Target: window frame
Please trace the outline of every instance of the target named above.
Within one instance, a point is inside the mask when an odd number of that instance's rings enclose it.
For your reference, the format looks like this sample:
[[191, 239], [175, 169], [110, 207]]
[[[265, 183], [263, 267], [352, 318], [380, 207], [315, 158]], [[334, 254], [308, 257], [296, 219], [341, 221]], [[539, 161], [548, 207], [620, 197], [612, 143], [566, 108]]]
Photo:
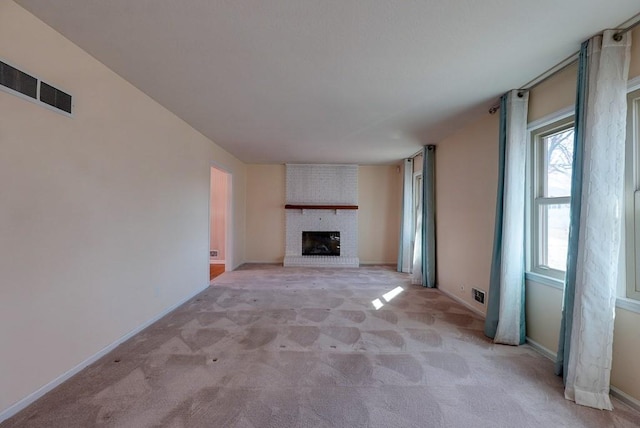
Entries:
[[[627, 100], [628, 98], [625, 167], [624, 223], [625, 232], [623, 235], [624, 243], [621, 248], [620, 263], [620, 271], [624, 273], [619, 277], [616, 307], [640, 314], [640, 294], [635, 293], [635, 271], [640, 268], [635, 266], [635, 256], [636, 252], [634, 240], [625, 238], [635, 236], [634, 213], [634, 197], [635, 189], [640, 189], [640, 101], [633, 101], [640, 98], [640, 76], [628, 81]], [[541, 118], [528, 123], [527, 130], [529, 137], [527, 163], [527, 181], [526, 196], [527, 206], [525, 211], [526, 221], [526, 270], [525, 277], [526, 281], [554, 288], [558, 290], [564, 290], [564, 279], [558, 279], [548, 276], [545, 272], [540, 274], [531, 270], [532, 225], [531, 218], [532, 183], [531, 183], [534, 148], [530, 138], [534, 131], [559, 123], [563, 120], [575, 121], [575, 112], [573, 106], [568, 106]], [[640, 253], [640, 244], [637, 249]]]
[[544, 196], [544, 189], [546, 173], [544, 138], [550, 135], [570, 129], [575, 127], [574, 113], [554, 117], [538, 125], [529, 127], [529, 143], [530, 153], [527, 171], [528, 181], [527, 189], [528, 193], [527, 201], [529, 206], [527, 210], [527, 271], [557, 281], [564, 281], [565, 270], [554, 269], [541, 263], [545, 256], [544, 253], [547, 247], [545, 243], [546, 237], [545, 228], [540, 226], [544, 220], [541, 216], [541, 207], [551, 205], [570, 205], [571, 196], [562, 196], [556, 197]]
[[626, 135], [624, 211], [625, 215], [623, 239], [625, 254], [624, 258], [626, 275], [626, 279], [623, 294], [627, 299], [640, 300], [640, 265], [637, 261], [637, 257], [640, 253], [640, 88], [627, 93], [627, 130]]

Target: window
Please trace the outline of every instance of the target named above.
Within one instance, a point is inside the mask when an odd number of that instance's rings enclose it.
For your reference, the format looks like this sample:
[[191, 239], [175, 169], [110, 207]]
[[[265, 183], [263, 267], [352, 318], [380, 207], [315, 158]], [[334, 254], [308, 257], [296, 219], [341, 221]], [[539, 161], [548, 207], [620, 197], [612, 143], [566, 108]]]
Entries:
[[574, 133], [573, 118], [568, 118], [531, 131], [532, 158], [531, 168], [530, 257], [530, 271], [543, 275], [562, 280], [565, 274], [568, 243], [569, 220]]
[[640, 300], [640, 89], [628, 94], [627, 141], [626, 163], [625, 210], [626, 216], [625, 227], [626, 271], [627, 269], [626, 297]]

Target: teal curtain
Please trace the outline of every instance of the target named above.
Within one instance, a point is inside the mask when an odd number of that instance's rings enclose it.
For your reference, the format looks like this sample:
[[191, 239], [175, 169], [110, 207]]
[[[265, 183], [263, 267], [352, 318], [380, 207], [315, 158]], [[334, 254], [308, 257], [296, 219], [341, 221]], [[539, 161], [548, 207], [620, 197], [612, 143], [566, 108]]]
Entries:
[[528, 92], [514, 90], [502, 96], [500, 106], [498, 183], [496, 209], [489, 296], [485, 326], [485, 334], [497, 343], [516, 345], [524, 343], [526, 335], [524, 306], [525, 300], [524, 266], [525, 204], [525, 191], [527, 144], [527, 116]]
[[583, 156], [587, 101], [587, 88], [589, 79], [588, 72], [588, 52], [589, 40], [582, 43], [579, 55], [575, 118], [574, 145], [572, 169], [572, 194], [570, 206], [570, 223], [568, 243], [568, 249], [562, 315], [557, 356], [555, 366], [555, 373], [560, 376], [566, 381], [567, 366], [569, 359], [574, 303], [579, 235], [579, 228], [581, 209], [582, 186]]
[[507, 93], [501, 97], [500, 104], [499, 132], [498, 163], [498, 181], [493, 245], [491, 271], [490, 272], [490, 292], [488, 298], [487, 309], [485, 321], [485, 335], [491, 338], [495, 338], [499, 319], [500, 295], [499, 291], [500, 283], [502, 236], [503, 212], [504, 182], [506, 137], [507, 103]]
[[426, 145], [423, 150], [423, 188], [422, 201], [423, 199], [422, 220], [422, 285], [426, 287], [432, 288], [436, 287], [436, 243], [435, 220], [435, 155], [436, 145]]

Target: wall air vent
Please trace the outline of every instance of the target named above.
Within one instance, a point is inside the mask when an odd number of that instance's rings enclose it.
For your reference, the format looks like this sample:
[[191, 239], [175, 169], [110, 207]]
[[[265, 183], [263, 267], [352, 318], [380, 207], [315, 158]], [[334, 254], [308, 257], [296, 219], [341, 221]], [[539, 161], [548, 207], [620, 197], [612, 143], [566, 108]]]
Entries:
[[4, 89], [8, 92], [28, 100], [33, 101], [41, 105], [46, 104], [47, 108], [52, 108], [64, 114], [71, 115], [72, 111], [72, 96], [67, 93], [48, 84], [4, 62], [0, 61], [0, 89]]
[[40, 84], [40, 101], [54, 107], [64, 111], [70, 114], [71, 112], [71, 105], [72, 97], [68, 94], [46, 83], [41, 81]]
[[5, 63], [0, 61], [0, 85], [27, 96], [36, 99], [37, 95], [37, 79]]

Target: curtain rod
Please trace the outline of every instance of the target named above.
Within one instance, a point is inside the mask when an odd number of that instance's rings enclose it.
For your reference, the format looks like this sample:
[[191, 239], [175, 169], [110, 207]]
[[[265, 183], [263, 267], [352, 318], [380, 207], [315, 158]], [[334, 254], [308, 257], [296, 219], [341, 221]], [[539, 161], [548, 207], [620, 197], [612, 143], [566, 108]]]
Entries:
[[[521, 87], [520, 89], [527, 91], [534, 88], [574, 63], [578, 60], [579, 52], [575, 52], [557, 64], [541, 74]], [[627, 25], [626, 27], [616, 32], [613, 36], [614, 40], [618, 41], [622, 40], [622, 36], [640, 24], [640, 14], [639, 12], [620, 26]], [[500, 109], [500, 104], [499, 102], [489, 108], [489, 113], [494, 114]]]
[[[536, 87], [557, 74], [571, 65], [578, 61], [579, 53], [580, 52], [576, 52], [566, 58], [559, 63], [547, 70], [524, 85], [520, 89], [523, 91], [528, 91]], [[494, 114], [499, 110], [500, 106], [499, 100], [497, 103], [491, 106], [488, 110], [489, 114]]]
[[423, 154], [423, 149], [420, 149], [420, 150], [408, 158], [409, 159], [413, 159], [418, 156], [422, 154]]
[[620, 41], [621, 40], [623, 35], [631, 30], [637, 26], [640, 25], [640, 12], [633, 17], [624, 23], [623, 25], [628, 25], [627, 27], [617, 32], [613, 35], [613, 39], [616, 41]]
[[579, 52], [575, 52], [554, 66], [521, 87], [522, 90], [530, 90], [536, 87], [550, 78], [563, 70], [578, 61]]

